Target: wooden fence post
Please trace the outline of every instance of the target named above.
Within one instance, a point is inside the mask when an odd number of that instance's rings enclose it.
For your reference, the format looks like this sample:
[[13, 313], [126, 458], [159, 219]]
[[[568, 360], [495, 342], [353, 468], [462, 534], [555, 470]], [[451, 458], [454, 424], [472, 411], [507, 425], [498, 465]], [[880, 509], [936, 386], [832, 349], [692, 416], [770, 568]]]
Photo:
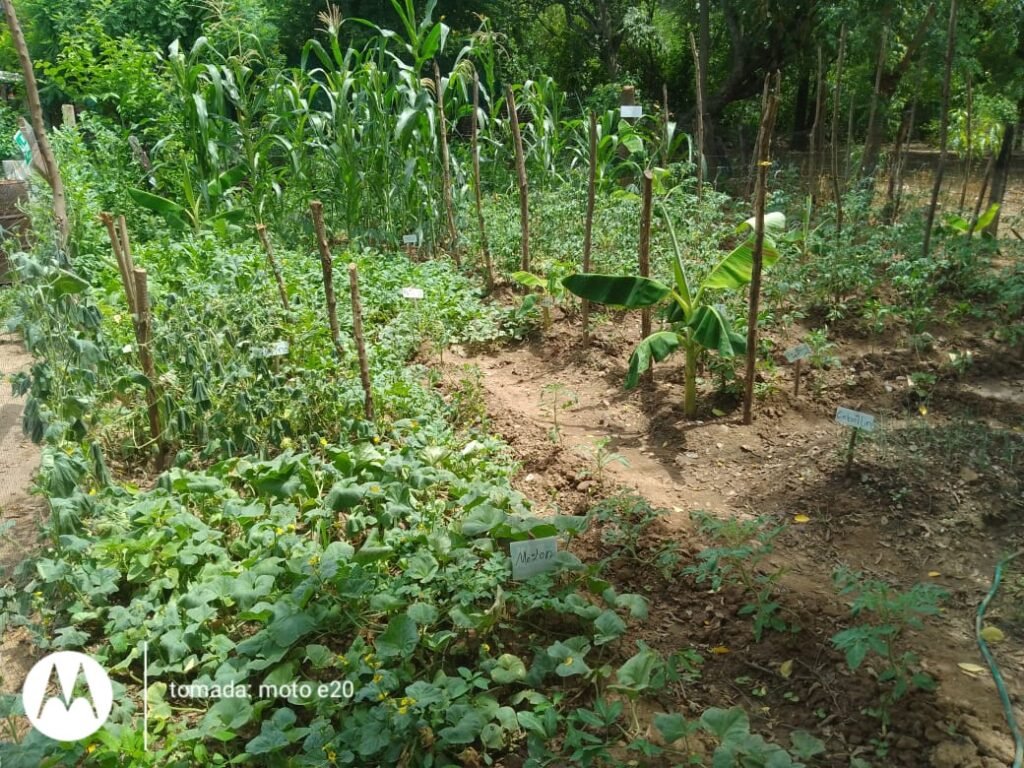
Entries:
[[256, 227], [258, 235], [264, 249], [278, 288], [281, 301], [285, 311], [291, 311], [286, 288], [281, 271], [276, 260], [265, 224], [259, 223]]
[[[650, 277], [650, 246], [653, 188], [653, 176], [651, 170], [645, 170], [642, 179], [642, 203], [640, 227], [639, 256], [639, 270], [642, 277]], [[652, 310], [646, 306], [641, 312], [641, 342], [652, 334]], [[646, 385], [653, 385], [653, 374], [654, 360], [642, 376]]]
[[146, 395], [149, 423], [152, 442], [159, 448], [155, 466], [158, 472], [163, 470], [166, 457], [166, 448], [163, 443], [157, 394], [157, 378], [151, 345], [152, 339], [152, 324], [149, 301], [146, 269], [136, 268], [133, 271], [134, 288], [137, 310], [137, 320], [136, 324], [140, 363], [144, 374], [149, 382]]
[[[592, 110], [589, 114], [589, 166], [587, 199], [583, 251], [582, 271], [587, 274], [591, 268], [592, 238], [593, 220], [595, 205], [597, 158], [597, 124], [596, 115]], [[588, 299], [582, 299], [581, 304], [583, 331], [583, 348], [589, 347], [589, 303]]]
[[364, 339], [361, 312], [361, 306], [358, 285], [357, 265], [351, 262], [348, 266], [354, 334], [357, 347], [361, 381], [364, 392], [364, 412], [366, 419], [372, 421], [374, 417], [374, 406], [372, 388]]
[[458, 248], [458, 236], [451, 187], [450, 161], [445, 110], [443, 83], [438, 63], [435, 59], [434, 66], [434, 74], [439, 136], [442, 166], [442, 198], [445, 209], [449, 241], [449, 247], [454, 260], [457, 266], [462, 266]]
[[344, 350], [341, 343], [337, 316], [336, 301], [333, 280], [333, 263], [327, 239], [323, 216], [323, 207], [320, 201], [314, 200], [310, 204], [321, 262], [329, 324], [332, 341], [339, 360], [344, 359]]
[[493, 291], [495, 283], [494, 269], [489, 249], [482, 207], [482, 196], [479, 141], [478, 137], [479, 101], [479, 75], [474, 71], [473, 86], [473, 107], [471, 123], [471, 146], [474, 181], [474, 193], [482, 253], [484, 262], [487, 291]]
[[521, 271], [530, 271], [529, 230], [529, 214], [528, 187], [523, 146], [514, 94], [511, 87], [506, 87], [506, 99], [514, 144], [520, 204], [521, 228], [522, 235], [521, 252]]

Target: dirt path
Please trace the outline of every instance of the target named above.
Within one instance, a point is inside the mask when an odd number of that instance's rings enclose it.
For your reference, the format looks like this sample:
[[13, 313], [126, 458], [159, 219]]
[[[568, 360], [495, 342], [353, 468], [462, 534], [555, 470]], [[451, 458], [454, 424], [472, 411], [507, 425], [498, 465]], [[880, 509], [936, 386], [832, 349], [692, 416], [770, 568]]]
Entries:
[[[39, 449], [22, 433], [21, 420], [24, 400], [13, 396], [9, 376], [27, 368], [32, 360], [17, 339], [8, 335], [0, 335], [0, 586], [10, 580], [14, 569], [35, 546], [43, 507], [41, 500], [30, 495], [29, 490], [39, 463]], [[29, 667], [28, 656], [18, 649], [25, 638], [24, 629], [6, 629], [0, 639], [0, 691], [17, 691]]]
[[[829, 711], [829, 728], [852, 756], [867, 748], [878, 726], [860, 711], [870, 703], [870, 685], [847, 670], [828, 640], [849, 619], [831, 584], [831, 573], [840, 562], [905, 588], [917, 582], [937, 582], [951, 593], [943, 616], [910, 639], [926, 670], [939, 681], [939, 695], [904, 701], [905, 720], [889, 764], [974, 768], [1010, 762], [1012, 751], [992, 681], [985, 675], [969, 678], [957, 664], [977, 663], [972, 614], [1005, 547], [1024, 541], [1020, 525], [1005, 526], [993, 511], [1009, 516], [1019, 504], [1020, 461], [1012, 455], [972, 466], [966, 454], [938, 472], [921, 438], [933, 433], [950, 442], [941, 451], [971, 450], [971, 437], [955, 433], [954, 413], [926, 433], [902, 399], [907, 362], [896, 353], [886, 356], [841, 347], [846, 366], [808, 376], [800, 400], [789, 397], [790, 370], [780, 368], [752, 426], [741, 425], [733, 402], [705, 398], [698, 421], [683, 419], [681, 371], [676, 363], [658, 366], [655, 392], [625, 392], [622, 387], [631, 321], [619, 319], [598, 332], [594, 349], [581, 353], [564, 324], [546, 341], [463, 358], [459, 363], [476, 367], [494, 430], [509, 442], [523, 467], [516, 484], [543, 508], [581, 515], [615, 486], [633, 489], [653, 505], [669, 510], [654, 537], [678, 542], [689, 555], [703, 547], [688, 514], [701, 509], [718, 517], [765, 515], [784, 523], [805, 514], [812, 522], [788, 527], [773, 559], [788, 568], [783, 599], [803, 621], [799, 635], [771, 635], [754, 645], [747, 624], [727, 601], [671, 582], [652, 588], [648, 574], [639, 574], [637, 588], [652, 591], [651, 644], [664, 648], [695, 647], [706, 655], [725, 645], [733, 651], [705, 667], [705, 706], [721, 706], [727, 701], [765, 712], [771, 728], [807, 727], [806, 710]], [[884, 438], [862, 448], [851, 478], [842, 472], [843, 430], [831, 421], [837, 403], [888, 416]], [[1017, 394], [1016, 371], [989, 382], [981, 364], [978, 378], [936, 399], [936, 409], [978, 396], [1011, 425], [1022, 423], [1016, 410], [1008, 414], [1005, 390]], [[1024, 651], [1018, 638], [1000, 648], [1000, 661], [1013, 691], [1024, 685]], [[609, 463], [604, 489], [596, 481], [591, 447], [601, 438], [629, 464]], [[782, 660], [795, 657], [806, 667], [805, 691], [769, 673]], [[560, 441], [553, 440], [551, 397], [575, 402], [558, 413]], [[986, 411], [971, 399], [974, 413]]]

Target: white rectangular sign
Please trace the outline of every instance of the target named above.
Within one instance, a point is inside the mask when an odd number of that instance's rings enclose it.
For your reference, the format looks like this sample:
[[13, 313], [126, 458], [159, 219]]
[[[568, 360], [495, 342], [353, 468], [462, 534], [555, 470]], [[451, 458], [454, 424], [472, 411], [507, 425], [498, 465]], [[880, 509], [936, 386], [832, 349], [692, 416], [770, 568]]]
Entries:
[[835, 416], [835, 422], [841, 425], [850, 427], [866, 431], [874, 431], [875, 427], [875, 417], [869, 414], [849, 409], [842, 407], [838, 407]]
[[287, 355], [290, 349], [289, 341], [280, 340], [273, 343], [270, 347], [262, 348], [256, 348], [253, 352], [258, 356], [263, 358], [278, 357]]
[[414, 245], [418, 244], [419, 240], [419, 236], [416, 234], [407, 234], [403, 236], [403, 244], [410, 245]]
[[510, 543], [510, 552], [512, 560], [512, 575], [514, 580], [524, 580], [534, 575], [554, 568], [557, 554], [557, 537], [552, 537], [522, 541], [514, 541]]
[[424, 298], [424, 291], [422, 288], [412, 287], [403, 287], [401, 290], [401, 294], [403, 298], [417, 300]]
[[786, 350], [784, 353], [786, 360], [790, 363], [805, 359], [811, 356], [812, 352], [811, 348], [805, 342]]
[[640, 105], [622, 105], [620, 108], [620, 116], [623, 118], [631, 118], [633, 119], [643, 117], [643, 107]]

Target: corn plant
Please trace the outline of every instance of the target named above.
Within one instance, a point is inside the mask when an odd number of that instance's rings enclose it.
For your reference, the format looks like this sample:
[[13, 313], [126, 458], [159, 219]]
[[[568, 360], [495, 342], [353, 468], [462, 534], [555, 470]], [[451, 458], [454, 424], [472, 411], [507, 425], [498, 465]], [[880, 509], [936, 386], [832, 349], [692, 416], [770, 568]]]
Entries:
[[[641, 341], [630, 358], [626, 387], [632, 389], [653, 361], [661, 362], [681, 348], [685, 354], [685, 415], [690, 418], [696, 417], [696, 376], [698, 356], [701, 350], [717, 351], [723, 358], [746, 353], [745, 338], [734, 330], [723, 307], [711, 301], [711, 292], [716, 290], [737, 291], [750, 282], [753, 268], [754, 220], [750, 218], [737, 228], [737, 232], [750, 231], [747, 239], [720, 260], [696, 288], [692, 288], [669, 216], [662, 206], [675, 251], [673, 262], [674, 285], [667, 285], [655, 279], [639, 276], [616, 276], [597, 274], [577, 274], [566, 277], [562, 284], [573, 294], [596, 303], [631, 309], [667, 304], [670, 330], [657, 331]], [[778, 260], [779, 254], [771, 237], [765, 236], [763, 263], [768, 268]], [[765, 225], [768, 232], [777, 233], [785, 228], [785, 216], [776, 212], [766, 216]]]

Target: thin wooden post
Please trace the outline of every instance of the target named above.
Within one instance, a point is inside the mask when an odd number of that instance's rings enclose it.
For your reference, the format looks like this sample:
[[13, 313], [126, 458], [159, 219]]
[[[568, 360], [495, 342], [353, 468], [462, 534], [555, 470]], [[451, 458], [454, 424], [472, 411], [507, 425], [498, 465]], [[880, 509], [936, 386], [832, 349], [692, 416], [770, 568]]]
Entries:
[[976, 229], [981, 214], [981, 210], [989, 183], [991, 179], [995, 163], [996, 153], [990, 152], [989, 160], [986, 165], [986, 169], [983, 177], [981, 187], [975, 205], [968, 232], [968, 238], [972, 237]]
[[493, 291], [495, 284], [495, 278], [493, 264], [488, 243], [482, 205], [482, 194], [479, 141], [478, 136], [479, 102], [479, 76], [474, 70], [473, 83], [473, 109], [471, 123], [471, 146], [474, 181], [474, 193], [482, 253], [484, 260], [486, 283], [488, 292]]
[[906, 148], [909, 144], [913, 126], [916, 109], [916, 102], [912, 102], [910, 107], [904, 111], [892, 157], [888, 183], [886, 209], [889, 222], [894, 223], [898, 215], [902, 193], [903, 179], [903, 173], [906, 157]]
[[529, 230], [529, 210], [528, 189], [523, 146], [514, 94], [511, 87], [506, 87], [506, 100], [514, 145], [520, 205], [521, 229], [521, 271], [530, 271]]
[[137, 268], [133, 269], [134, 292], [136, 299], [137, 315], [136, 328], [140, 362], [144, 374], [149, 381], [146, 391], [147, 408], [151, 439], [158, 448], [156, 467], [158, 472], [163, 470], [166, 452], [162, 439], [162, 432], [157, 393], [157, 378], [151, 345], [152, 339], [152, 323], [149, 302], [147, 275], [146, 269]]
[[797, 359], [795, 363], [794, 372], [794, 390], [793, 394], [794, 398], [799, 398], [800, 385], [801, 369], [802, 359]]
[[286, 311], [290, 311], [290, 305], [283, 277], [273, 251], [272, 245], [269, 238], [266, 226], [261, 223], [256, 225], [257, 233], [265, 252], [277, 285], [281, 301], [283, 306]]
[[972, 81], [972, 73], [968, 70], [966, 78], [966, 141], [967, 147], [965, 160], [963, 168], [963, 175], [958, 211], [962, 213], [966, 202], [966, 198], [972, 163], [973, 90]]
[[[639, 269], [641, 277], [650, 277], [650, 245], [653, 191], [653, 176], [650, 170], [646, 170], [643, 175], [642, 182], [642, 203], [640, 227], [639, 256]], [[644, 307], [641, 313], [641, 341], [648, 338], [652, 331], [652, 313], [650, 307]], [[653, 385], [653, 360], [643, 375], [644, 383], [648, 385]]]
[[695, 68], [695, 85], [697, 105], [697, 143], [696, 186], [698, 200], [703, 200], [704, 166], [704, 155], [705, 151], [704, 140], [704, 97], [702, 85], [703, 81], [702, 61], [695, 37], [691, 31], [689, 36]]
[[361, 381], [364, 392], [364, 412], [366, 419], [372, 421], [375, 416], [372, 388], [364, 339], [358, 280], [357, 265], [349, 262], [348, 269], [353, 319], [353, 328], [357, 348]]
[[[593, 219], [595, 206], [597, 159], [597, 124], [596, 115], [592, 110], [589, 114], [589, 163], [587, 200], [584, 235], [582, 269], [584, 273], [588, 273], [591, 268], [592, 241]], [[581, 304], [583, 331], [583, 348], [589, 347], [589, 303], [588, 299], [582, 299]]]
[[135, 268], [132, 247], [124, 215], [119, 215], [116, 221], [121, 243], [123, 257], [129, 273], [133, 273]]
[[458, 248], [458, 236], [451, 187], [450, 160], [445, 112], [443, 83], [438, 63], [435, 59], [434, 66], [434, 74], [439, 136], [442, 166], [442, 198], [445, 209], [448, 232], [449, 246], [456, 265], [462, 266]]
[[40, 152], [42, 162], [46, 169], [46, 179], [52, 191], [52, 203], [54, 218], [57, 225], [60, 252], [65, 255], [70, 244], [70, 228], [65, 190], [57, 162], [51, 148], [46, 131], [33, 65], [25, 38], [15, 10], [13, 0], [0, 0], [2, 2], [12, 41], [18, 55], [24, 78], [25, 94], [36, 139]]
[[877, 125], [881, 87], [886, 60], [889, 30], [888, 25], [883, 25], [882, 29], [873, 90], [869, 104], [869, 116], [867, 130], [867, 141], [858, 172], [860, 178], [870, 175], [874, 175], [877, 163], [877, 157], [870, 157], [869, 152], [874, 134], [877, 129]]
[[836, 80], [833, 92], [833, 107], [831, 125], [831, 137], [830, 142], [832, 187], [836, 206], [836, 238], [840, 238], [843, 221], [842, 192], [839, 164], [839, 118], [841, 103], [842, 79], [847, 31], [846, 25], [844, 23], [841, 28], [836, 69]]
[[123, 253], [122, 243], [115, 226], [113, 217], [108, 212], [102, 212], [99, 217], [107, 229], [108, 235], [125, 291], [129, 311], [133, 316], [137, 314], [137, 305], [133, 272], [128, 266]]
[[768, 75], [765, 80], [762, 107], [762, 114], [757, 143], [757, 168], [754, 205], [755, 210], [754, 245], [752, 256], [752, 275], [749, 300], [746, 363], [745, 395], [743, 413], [743, 424], [751, 424], [757, 351], [757, 335], [765, 234], [765, 212], [768, 171], [771, 164], [769, 157], [773, 129], [775, 122], [781, 84], [781, 73], [777, 71], [774, 77], [774, 86], [771, 82], [772, 76]]
[[333, 262], [330, 252], [324, 224], [322, 202], [315, 200], [310, 203], [310, 207], [314, 225], [321, 262], [329, 324], [332, 341], [339, 360], [344, 358], [344, 351], [340, 338], [340, 333], [337, 316], [336, 300], [333, 281]]
[[818, 64], [814, 119], [810, 135], [810, 141], [808, 165], [808, 187], [812, 202], [812, 215], [820, 193], [818, 175], [819, 155], [821, 151], [823, 128], [824, 106], [824, 83], [825, 75], [823, 53], [822, 48], [819, 44], [817, 51], [817, 60]]
[[944, 177], [948, 145], [948, 115], [950, 96], [952, 68], [955, 51], [957, 16], [957, 0], [951, 0], [949, 20], [947, 34], [947, 44], [945, 56], [945, 68], [942, 97], [942, 110], [940, 116], [940, 152], [927, 216], [922, 248], [924, 259], [929, 256], [932, 233], [939, 196]]
[[667, 84], [663, 83], [662, 91], [663, 129], [664, 143], [662, 153], [662, 167], [667, 167], [669, 163], [671, 148], [670, 119], [668, 89]]

